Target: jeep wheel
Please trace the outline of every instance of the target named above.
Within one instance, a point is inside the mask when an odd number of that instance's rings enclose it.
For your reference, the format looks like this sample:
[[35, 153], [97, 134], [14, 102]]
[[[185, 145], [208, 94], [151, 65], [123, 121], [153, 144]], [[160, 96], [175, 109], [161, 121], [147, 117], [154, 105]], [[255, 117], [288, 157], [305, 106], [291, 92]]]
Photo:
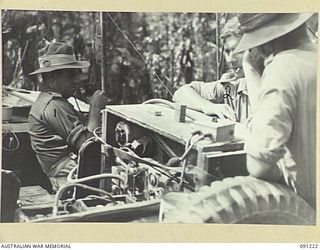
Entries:
[[305, 200], [283, 185], [268, 182], [248, 176], [244, 177], [227, 178], [222, 181], [213, 182], [210, 187], [206, 186], [202, 187], [200, 191], [196, 193], [168, 193], [161, 202], [160, 213], [160, 221], [168, 223], [226, 223], [259, 224], [315, 225], [316, 217], [315, 211]]

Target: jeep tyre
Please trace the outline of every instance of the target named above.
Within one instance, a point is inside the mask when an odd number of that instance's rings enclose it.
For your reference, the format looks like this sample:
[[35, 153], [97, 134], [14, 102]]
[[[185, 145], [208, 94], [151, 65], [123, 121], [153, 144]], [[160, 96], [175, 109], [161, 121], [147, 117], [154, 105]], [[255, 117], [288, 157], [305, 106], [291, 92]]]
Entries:
[[161, 202], [160, 211], [160, 221], [167, 223], [230, 223], [253, 224], [275, 224], [298, 225], [315, 225], [316, 219], [316, 214], [314, 209], [301, 197], [283, 185], [269, 182], [248, 176], [244, 177], [227, 178], [222, 181], [213, 182], [210, 187], [206, 186], [202, 187], [198, 193], [168, 193]]

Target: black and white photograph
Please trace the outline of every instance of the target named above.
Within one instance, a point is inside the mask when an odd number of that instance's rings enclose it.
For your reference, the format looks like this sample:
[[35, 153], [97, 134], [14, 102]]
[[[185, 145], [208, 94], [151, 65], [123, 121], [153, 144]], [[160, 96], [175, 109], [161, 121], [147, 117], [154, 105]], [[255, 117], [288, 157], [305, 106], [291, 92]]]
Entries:
[[318, 13], [262, 13], [148, 12], [66, 11], [46, 10], [1, 9], [2, 29], [2, 134], [1, 179], [1, 223], [71, 223], [75, 222], [128, 223], [160, 223], [292, 225], [316, 226], [316, 157], [318, 42]]

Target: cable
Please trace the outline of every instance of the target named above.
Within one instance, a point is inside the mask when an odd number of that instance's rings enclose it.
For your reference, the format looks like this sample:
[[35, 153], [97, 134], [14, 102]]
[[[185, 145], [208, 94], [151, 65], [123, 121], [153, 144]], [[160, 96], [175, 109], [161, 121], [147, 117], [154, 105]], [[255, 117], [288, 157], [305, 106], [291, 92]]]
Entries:
[[[81, 146], [78, 152], [79, 152], [79, 156], [80, 154], [86, 146], [87, 143], [92, 140], [96, 138], [95, 137], [91, 137], [89, 138], [81, 144]], [[78, 156], [78, 160], [79, 162], [79, 158]]]
[[[144, 161], [146, 161], [150, 164], [156, 165], [159, 164], [158, 162], [151, 158], [143, 158], [139, 157], [136, 153], [129, 148], [127, 147], [123, 147], [120, 149], [131, 154], [135, 157], [140, 159]], [[161, 169], [162, 168], [168, 170], [168, 171], [172, 171], [181, 172], [177, 170], [180, 170], [178, 169], [182, 170], [180, 169], [182, 168], [173, 167], [169, 167], [164, 165], [162, 166], [161, 167]], [[160, 168], [159, 166], [153, 166], [155, 169], [159, 171], [157, 168]], [[143, 163], [147, 165], [149, 164], [145, 163]]]
[[[179, 181], [180, 180], [176, 178], [170, 174], [164, 171], [165, 170], [170, 171], [174, 171], [179, 172], [178, 170], [182, 171], [181, 170], [181, 168], [174, 168], [168, 167], [164, 165], [159, 166], [160, 164], [156, 161], [152, 159], [148, 158], [142, 158], [135, 154], [131, 149], [125, 147], [123, 148], [119, 149], [128, 152], [126, 153], [131, 153], [133, 157], [137, 158], [137, 160], [142, 161], [139, 163], [143, 163], [149, 166], [157, 171], [162, 174], [168, 177], [169, 178], [174, 178], [178, 183]], [[99, 128], [96, 128], [93, 132], [94, 136], [105, 145], [110, 146], [98, 136], [97, 137], [96, 130]], [[161, 169], [163, 168], [164, 170]]]
[[[9, 151], [11, 152], [17, 150], [19, 148], [20, 144], [19, 140], [17, 136], [14, 131], [13, 132], [10, 128], [9, 122], [5, 121], [4, 122], [5, 125], [6, 123], [7, 127], [6, 131], [2, 138], [2, 142], [6, 136], [11, 133], [14, 136], [9, 138], [9, 143], [8, 148], [4, 147], [3, 143], [2, 146], [2, 147], [5, 151]], [[16, 146], [14, 148], [10, 148], [10, 144], [11, 146], [14, 139], [16, 140]]]
[[175, 153], [163, 139], [158, 134], [154, 133], [151, 132], [150, 135], [153, 140], [163, 149], [161, 150], [164, 150], [170, 158], [174, 157], [178, 157], [177, 156]]
[[[167, 100], [155, 98], [154, 99], [150, 99], [142, 103], [143, 104], [159, 104], [165, 106], [174, 110], [176, 109], [175, 107], [175, 103], [173, 103]], [[186, 118], [187, 117], [193, 121], [197, 120], [196, 119], [195, 117], [189, 114], [186, 114]]]
[[94, 175], [86, 177], [85, 177], [78, 179], [72, 179], [70, 183], [78, 183], [85, 182], [98, 179], [108, 178], [117, 179], [123, 182], [124, 182], [124, 181], [120, 175], [113, 174], [109, 173], [104, 173], [102, 174]]
[[97, 131], [98, 129], [102, 130], [102, 127], [98, 127], [94, 129], [93, 132], [92, 132], [95, 138], [103, 143], [105, 142], [101, 139], [101, 137], [97, 135]]
[[85, 123], [86, 121], [85, 120], [85, 116], [84, 118], [83, 113], [80, 108], [77, 98], [74, 96], [73, 97], [74, 99], [79, 112], [79, 115], [77, 115], [82, 122]]
[[318, 37], [314, 31], [307, 25], [306, 26], [309, 31], [314, 37], [314, 38], [318, 39]]
[[172, 109], [175, 109], [175, 104], [167, 100], [155, 98], [156, 99], [150, 99], [142, 103], [145, 104], [163, 104], [163, 105], [168, 107]]
[[[182, 166], [183, 165], [181, 173], [180, 182], [180, 190], [183, 191], [184, 178], [186, 169], [187, 163], [186, 157], [194, 145], [200, 141], [207, 137], [212, 138], [212, 135], [208, 133], [209, 134], [200, 135], [200, 137], [195, 140], [195, 141], [191, 143], [191, 139], [189, 141], [190, 145], [189, 146], [182, 156], [180, 158], [183, 162]], [[196, 133], [190, 138], [193, 138], [193, 136], [198, 135], [198, 133]]]
[[78, 165], [74, 167], [69, 173], [67, 177], [67, 181], [68, 183], [72, 183], [74, 180], [72, 177], [72, 176], [76, 171], [77, 169], [78, 171]]
[[77, 106], [79, 112], [82, 113], [82, 112], [78, 103], [77, 98], [73, 96], [74, 99]]
[[[182, 168], [180, 167], [169, 167], [165, 165], [163, 165], [162, 168], [169, 171], [180, 172], [181, 172]], [[158, 163], [158, 162], [151, 158], [142, 158], [143, 160], [148, 161], [151, 163], [153, 162]]]
[[75, 184], [69, 184], [59, 189], [55, 197], [54, 202], [52, 214], [53, 216], [57, 216], [58, 214], [58, 206], [59, 200], [63, 193], [67, 190], [72, 187], [78, 187], [95, 192], [104, 194], [104, 195], [108, 196], [113, 203], [116, 203], [115, 199], [112, 196], [112, 195], [107, 192], [103, 190], [98, 188], [90, 187], [90, 186], [78, 183], [73, 183]]
[[[107, 11], [107, 14], [110, 19], [116, 27], [124, 37], [130, 44], [141, 58], [144, 62], [146, 65], [150, 65], [149, 64], [145, 58], [132, 42], [128, 37], [122, 30], [109, 13]], [[166, 85], [161, 79], [156, 72], [152, 71], [152, 73], [166, 89], [173, 98], [173, 95], [169, 88]], [[164, 77], [168, 78], [167, 76]]]

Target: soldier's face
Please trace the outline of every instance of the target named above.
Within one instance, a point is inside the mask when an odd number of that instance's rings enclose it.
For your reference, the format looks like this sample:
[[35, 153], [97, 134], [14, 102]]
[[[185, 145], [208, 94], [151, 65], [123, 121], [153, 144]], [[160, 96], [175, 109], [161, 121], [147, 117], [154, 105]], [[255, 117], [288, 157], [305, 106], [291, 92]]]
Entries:
[[80, 69], [63, 69], [65, 70], [61, 70], [57, 76], [56, 83], [58, 90], [64, 97], [68, 98], [73, 95], [75, 91], [79, 88], [80, 78], [80, 73], [81, 73]]
[[230, 69], [231, 68], [235, 69], [239, 68], [242, 68], [242, 63], [243, 53], [234, 54], [233, 52], [239, 42], [241, 38], [241, 36], [230, 35], [226, 37], [223, 42], [225, 47], [225, 53], [226, 61]]

